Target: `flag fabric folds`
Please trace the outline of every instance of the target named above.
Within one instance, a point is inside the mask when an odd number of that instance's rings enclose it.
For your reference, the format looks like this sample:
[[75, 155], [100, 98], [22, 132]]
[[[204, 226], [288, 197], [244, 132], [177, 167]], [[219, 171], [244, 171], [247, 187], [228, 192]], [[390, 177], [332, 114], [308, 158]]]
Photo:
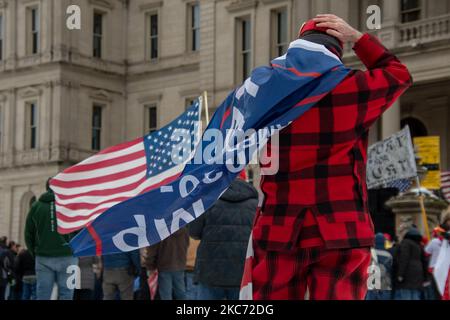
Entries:
[[387, 187], [390, 188], [395, 188], [397, 189], [402, 193], [406, 191], [412, 186], [412, 182], [411, 179], [401, 179], [394, 181], [387, 184]]
[[254, 255], [252, 233], [250, 236], [246, 254], [246, 258], [244, 266], [243, 276], [242, 278], [239, 296], [239, 300], [253, 300], [253, 291], [252, 274]]
[[[55, 194], [55, 203], [58, 228], [58, 232], [62, 234], [70, 233], [86, 226], [100, 215], [115, 205], [174, 180], [183, 170], [189, 157], [184, 158], [177, 156], [176, 163], [172, 161], [171, 149], [175, 146], [179, 149], [189, 150], [199, 141], [201, 130], [200, 124], [202, 104], [202, 100], [200, 97], [188, 110], [167, 126], [156, 132], [150, 133], [141, 138], [115, 146], [106, 149], [55, 176], [51, 181], [50, 185]], [[190, 138], [182, 142], [170, 140], [176, 130], [187, 133]]]
[[445, 171], [447, 172], [441, 172], [441, 187], [442, 193], [446, 201], [450, 203], [450, 171]]
[[151, 300], [155, 300], [156, 295], [158, 286], [158, 272], [159, 271], [155, 270], [150, 275], [147, 280], [148, 285], [149, 289], [150, 297]]
[[450, 273], [450, 246], [448, 240], [443, 240], [435, 266], [433, 270], [433, 274], [439, 291], [441, 295], [445, 294], [446, 285], [448, 286], [447, 282], [449, 281], [448, 277]]
[[[291, 43], [286, 54], [272, 61], [271, 65], [256, 68], [244, 84], [231, 92], [222, 104], [218, 107], [192, 157], [180, 176], [171, 182], [112, 206], [94, 220], [72, 240], [70, 244], [76, 256], [84, 256], [106, 254], [128, 251], [158, 243], [197, 218], [212, 206], [249, 162], [263, 143], [255, 150], [253, 141], [260, 141], [259, 137], [269, 137], [303, 114], [339, 84], [347, 75], [349, 71], [336, 56], [321, 45], [299, 39]], [[147, 160], [147, 167], [155, 163], [159, 166], [160, 159]]]

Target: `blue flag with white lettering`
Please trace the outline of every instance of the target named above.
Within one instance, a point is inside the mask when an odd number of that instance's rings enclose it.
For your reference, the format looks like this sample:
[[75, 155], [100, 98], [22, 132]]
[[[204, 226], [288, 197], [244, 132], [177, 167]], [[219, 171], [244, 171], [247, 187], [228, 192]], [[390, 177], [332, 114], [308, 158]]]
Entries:
[[[286, 54], [273, 60], [270, 65], [256, 68], [242, 86], [232, 91], [218, 108], [191, 156], [182, 173], [177, 179], [165, 185], [122, 202], [110, 208], [91, 223], [89, 227], [82, 230], [70, 243], [76, 256], [102, 255], [134, 250], [158, 243], [197, 218], [210, 208], [225, 191], [236, 177], [263, 147], [266, 141], [280, 130], [302, 115], [339, 84], [348, 74], [350, 70], [343, 65], [340, 59], [321, 45], [300, 39], [291, 43]], [[187, 139], [186, 146], [192, 145], [188, 135], [184, 136], [181, 130], [172, 140], [181, 141]], [[183, 150], [182, 145], [173, 151], [172, 161], [176, 159]], [[148, 156], [147, 165], [149, 169], [155, 167], [155, 159]]]

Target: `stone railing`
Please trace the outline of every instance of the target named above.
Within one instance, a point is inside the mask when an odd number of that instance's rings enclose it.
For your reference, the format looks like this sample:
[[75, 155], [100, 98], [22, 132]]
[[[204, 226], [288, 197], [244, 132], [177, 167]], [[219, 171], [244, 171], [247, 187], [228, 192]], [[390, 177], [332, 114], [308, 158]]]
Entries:
[[[396, 24], [390, 27], [385, 27], [380, 30], [366, 31], [379, 37], [381, 40], [389, 49], [406, 47], [410, 46], [414, 47], [419, 45], [441, 40], [450, 40], [450, 14], [447, 14], [422, 20], [401, 24]], [[349, 43], [345, 45], [344, 58], [350, 58], [353, 56], [352, 45], [353, 44]]]
[[445, 15], [441, 16], [435, 17], [429, 19], [416, 21], [399, 25], [398, 29], [399, 35], [398, 39], [399, 41], [398, 46], [410, 45], [412, 42], [423, 43], [439, 40], [450, 39], [450, 15]]

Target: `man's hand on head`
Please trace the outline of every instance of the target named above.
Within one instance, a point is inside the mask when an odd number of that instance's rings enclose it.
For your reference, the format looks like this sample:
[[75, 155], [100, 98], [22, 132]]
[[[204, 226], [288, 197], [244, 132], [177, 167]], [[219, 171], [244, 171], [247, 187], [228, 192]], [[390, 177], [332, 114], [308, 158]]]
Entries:
[[356, 43], [363, 35], [362, 33], [352, 27], [345, 21], [341, 18], [335, 15], [331, 14], [319, 14], [313, 19], [316, 23], [317, 27], [321, 27], [328, 28], [327, 32], [328, 34], [337, 38], [344, 43], [349, 42]]

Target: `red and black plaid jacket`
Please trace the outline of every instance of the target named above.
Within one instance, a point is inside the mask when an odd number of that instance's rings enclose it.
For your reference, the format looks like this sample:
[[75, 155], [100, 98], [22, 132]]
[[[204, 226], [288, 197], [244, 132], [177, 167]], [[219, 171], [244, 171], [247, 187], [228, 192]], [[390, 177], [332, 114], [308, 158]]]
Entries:
[[369, 128], [395, 101], [413, 82], [406, 67], [373, 36], [366, 34], [352, 48], [367, 68], [367, 71], [354, 70], [331, 92], [301, 117], [279, 133], [279, 149], [268, 144], [269, 154], [279, 156], [280, 168], [276, 174], [263, 176], [261, 184], [264, 199], [253, 230], [253, 239], [260, 248], [270, 251], [281, 251], [301, 247], [324, 246], [329, 249], [371, 246], [374, 238], [373, 225], [368, 211], [366, 181], [366, 156]]

